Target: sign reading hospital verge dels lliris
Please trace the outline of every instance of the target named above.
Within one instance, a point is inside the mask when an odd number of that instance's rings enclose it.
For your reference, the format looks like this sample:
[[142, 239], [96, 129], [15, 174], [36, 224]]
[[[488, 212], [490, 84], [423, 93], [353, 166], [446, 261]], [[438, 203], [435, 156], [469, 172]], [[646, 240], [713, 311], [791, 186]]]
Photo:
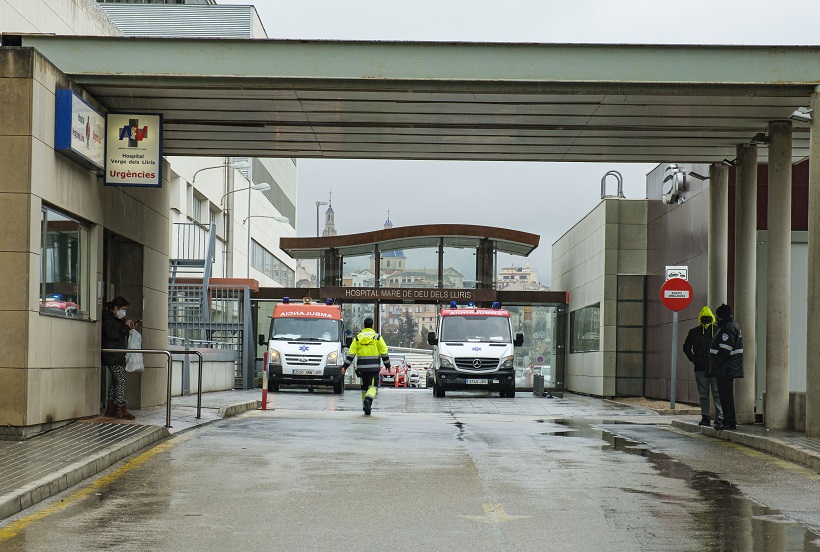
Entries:
[[114, 186], [128, 186], [161, 187], [161, 156], [162, 116], [157, 114], [129, 114], [109, 113], [107, 119], [105, 167], [105, 185]]

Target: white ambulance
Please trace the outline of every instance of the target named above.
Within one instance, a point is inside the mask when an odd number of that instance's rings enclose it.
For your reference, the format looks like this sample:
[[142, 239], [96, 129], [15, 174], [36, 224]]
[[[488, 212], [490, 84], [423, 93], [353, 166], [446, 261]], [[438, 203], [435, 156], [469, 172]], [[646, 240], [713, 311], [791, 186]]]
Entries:
[[278, 392], [281, 385], [294, 385], [306, 387], [310, 390], [318, 386], [331, 386], [335, 394], [342, 394], [344, 390], [344, 383], [341, 371], [344, 359], [343, 341], [344, 335], [341, 306], [333, 305], [331, 299], [325, 304], [313, 303], [306, 300], [302, 303], [290, 303], [287, 297], [281, 304], [276, 305], [272, 317], [268, 339], [268, 391]]
[[475, 307], [471, 304], [464, 309], [451, 302], [450, 308], [440, 309], [437, 325], [438, 332], [429, 332], [428, 343], [434, 346], [432, 371], [434, 396], [445, 397], [446, 390], [484, 390], [500, 392], [500, 397], [513, 398], [515, 394], [514, 346], [523, 345], [523, 334], [519, 333], [513, 338], [509, 312], [495, 302], [492, 309]]

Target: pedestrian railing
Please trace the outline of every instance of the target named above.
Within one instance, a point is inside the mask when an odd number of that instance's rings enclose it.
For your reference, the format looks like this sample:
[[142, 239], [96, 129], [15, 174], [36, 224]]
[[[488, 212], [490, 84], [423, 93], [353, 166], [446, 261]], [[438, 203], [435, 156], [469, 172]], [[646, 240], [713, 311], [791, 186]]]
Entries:
[[202, 389], [203, 369], [203, 354], [199, 351], [174, 351], [155, 349], [117, 349], [101, 349], [101, 352], [112, 353], [131, 353], [154, 354], [162, 354], [166, 356], [167, 360], [167, 387], [166, 410], [166, 423], [165, 427], [171, 428], [171, 406], [172, 384], [172, 375], [173, 355], [187, 355], [194, 354], [198, 356], [198, 378], [197, 401], [197, 410], [196, 419], [201, 418]]

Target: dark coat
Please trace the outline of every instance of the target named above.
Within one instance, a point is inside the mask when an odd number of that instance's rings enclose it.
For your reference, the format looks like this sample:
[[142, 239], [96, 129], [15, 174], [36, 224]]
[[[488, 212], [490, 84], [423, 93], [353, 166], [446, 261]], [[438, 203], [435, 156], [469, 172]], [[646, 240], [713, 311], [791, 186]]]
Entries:
[[710, 364], [712, 372], [715, 377], [733, 379], [744, 377], [743, 360], [743, 345], [742, 332], [732, 316], [720, 321], [710, 349]]
[[[110, 310], [103, 310], [102, 317], [102, 333], [101, 348], [127, 348], [130, 329], [124, 321], [117, 318]], [[126, 365], [126, 360], [125, 353], [101, 353], [102, 365], [106, 366], [115, 365]]]
[[706, 371], [709, 376], [710, 356], [710, 351], [715, 331], [714, 317], [709, 307], [704, 307], [699, 314], [699, 320], [704, 317], [710, 318], [711, 322], [707, 324], [700, 324], [690, 330], [683, 345], [683, 351], [689, 360], [693, 363], [695, 372], [701, 372]]

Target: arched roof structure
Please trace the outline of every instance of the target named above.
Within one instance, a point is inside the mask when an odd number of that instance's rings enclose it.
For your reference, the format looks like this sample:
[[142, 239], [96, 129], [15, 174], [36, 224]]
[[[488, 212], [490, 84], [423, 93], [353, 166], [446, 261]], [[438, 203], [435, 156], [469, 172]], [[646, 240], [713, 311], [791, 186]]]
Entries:
[[527, 256], [539, 245], [540, 236], [531, 233], [495, 227], [458, 224], [434, 224], [397, 227], [362, 233], [322, 237], [280, 237], [280, 248], [296, 259], [321, 259], [325, 251], [332, 250], [341, 257], [370, 254], [374, 253], [376, 245], [382, 251], [402, 250], [429, 247], [437, 247], [443, 242], [446, 247], [476, 248], [483, 242], [492, 242], [498, 252]]

